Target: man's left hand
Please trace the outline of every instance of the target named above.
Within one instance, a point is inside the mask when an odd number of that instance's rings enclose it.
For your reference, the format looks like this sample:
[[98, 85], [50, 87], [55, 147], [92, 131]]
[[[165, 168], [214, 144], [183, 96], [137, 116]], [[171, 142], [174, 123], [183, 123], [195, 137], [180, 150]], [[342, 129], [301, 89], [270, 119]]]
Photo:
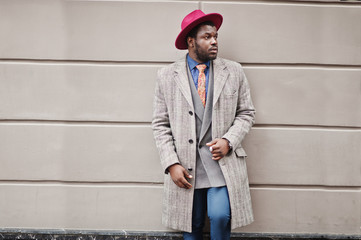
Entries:
[[225, 156], [229, 151], [230, 147], [229, 149], [228, 141], [224, 139], [220, 138], [216, 138], [210, 142], [205, 145], [212, 148], [211, 154], [212, 152], [212, 159], [215, 160], [219, 160]]

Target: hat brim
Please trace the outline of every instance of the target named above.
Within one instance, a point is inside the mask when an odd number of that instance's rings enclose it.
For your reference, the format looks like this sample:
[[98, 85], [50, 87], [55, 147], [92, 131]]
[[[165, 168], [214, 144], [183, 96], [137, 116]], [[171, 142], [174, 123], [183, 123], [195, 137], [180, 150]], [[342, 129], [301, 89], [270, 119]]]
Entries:
[[213, 22], [215, 26], [217, 29], [218, 30], [222, 24], [223, 19], [222, 15], [221, 15], [217, 13], [209, 13], [211, 14], [207, 14], [195, 20], [183, 29], [178, 35], [176, 39], [175, 44], [176, 48], [181, 50], [188, 49], [188, 47], [185, 39], [188, 34], [194, 27], [203, 22], [209, 21]]

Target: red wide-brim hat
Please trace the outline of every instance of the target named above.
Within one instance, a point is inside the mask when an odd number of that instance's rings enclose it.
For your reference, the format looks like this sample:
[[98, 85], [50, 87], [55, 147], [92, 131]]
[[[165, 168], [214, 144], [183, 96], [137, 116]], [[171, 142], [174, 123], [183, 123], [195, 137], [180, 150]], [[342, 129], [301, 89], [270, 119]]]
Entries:
[[186, 38], [188, 34], [194, 27], [203, 22], [209, 21], [213, 22], [218, 31], [222, 23], [223, 19], [222, 15], [215, 13], [206, 14], [204, 13], [200, 10], [196, 10], [186, 15], [181, 24], [181, 31], [177, 37], [175, 43], [176, 48], [182, 50], [187, 48]]

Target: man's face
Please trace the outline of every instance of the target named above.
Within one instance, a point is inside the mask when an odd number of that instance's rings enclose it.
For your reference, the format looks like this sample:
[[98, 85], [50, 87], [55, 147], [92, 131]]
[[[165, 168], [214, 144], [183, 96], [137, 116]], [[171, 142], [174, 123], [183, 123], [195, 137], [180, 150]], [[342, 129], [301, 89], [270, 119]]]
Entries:
[[206, 25], [202, 25], [199, 29], [198, 31], [195, 39], [192, 39], [194, 44], [189, 50], [192, 58], [199, 62], [207, 62], [207, 61], [216, 59], [218, 51], [218, 43], [217, 39], [218, 35], [217, 30], [215, 26]]

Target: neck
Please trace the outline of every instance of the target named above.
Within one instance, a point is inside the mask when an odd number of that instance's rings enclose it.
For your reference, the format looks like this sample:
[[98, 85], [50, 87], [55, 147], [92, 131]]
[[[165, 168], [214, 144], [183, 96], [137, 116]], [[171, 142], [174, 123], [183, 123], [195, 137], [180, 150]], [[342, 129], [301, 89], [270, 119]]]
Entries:
[[188, 53], [190, 57], [198, 63], [204, 63], [204, 62], [198, 59], [196, 54], [194, 52], [190, 51]]

